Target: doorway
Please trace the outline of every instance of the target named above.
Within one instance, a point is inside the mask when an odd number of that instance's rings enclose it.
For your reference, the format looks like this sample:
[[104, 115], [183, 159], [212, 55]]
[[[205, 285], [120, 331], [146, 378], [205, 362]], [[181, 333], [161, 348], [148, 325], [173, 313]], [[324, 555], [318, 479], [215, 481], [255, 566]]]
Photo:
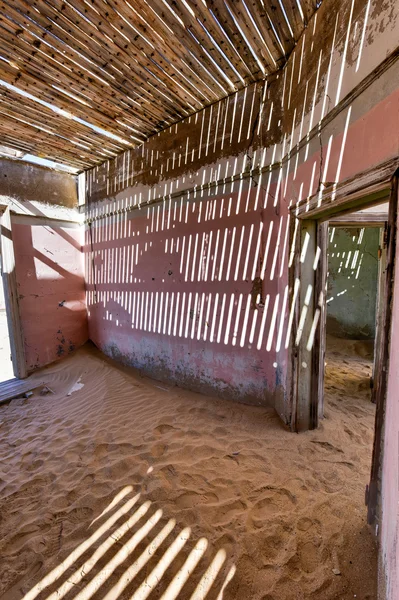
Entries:
[[[338, 423], [343, 445], [356, 456], [356, 473], [364, 481], [364, 490], [369, 481], [373, 445], [376, 411], [373, 383], [378, 362], [376, 351], [376, 340], [379, 329], [380, 311], [384, 305], [384, 287], [386, 263], [385, 236], [388, 218], [388, 205], [381, 205], [360, 212], [347, 215], [328, 222], [327, 269], [325, 307], [324, 413], [323, 417], [332, 418]], [[371, 221], [372, 213], [375, 221]]]
[[291, 250], [293, 258], [290, 271], [291, 303], [293, 315], [293, 325], [291, 339], [291, 395], [290, 400], [291, 428], [296, 431], [315, 429], [324, 414], [324, 373], [326, 350], [326, 297], [328, 222], [334, 219], [345, 219], [346, 214], [389, 202], [388, 220], [384, 235], [385, 257], [385, 270], [381, 277], [383, 291], [380, 295], [382, 301], [378, 309], [378, 324], [372, 397], [376, 407], [373, 448], [370, 482], [366, 489], [365, 497], [368, 510], [368, 523], [373, 525], [377, 534], [379, 524], [381, 469], [383, 454], [383, 434], [389, 367], [389, 348], [391, 328], [397, 231], [397, 216], [399, 171], [394, 163], [382, 165], [358, 178], [333, 189], [321, 202], [319, 198], [295, 208], [295, 226], [291, 232]]
[[[335, 186], [321, 199], [317, 196], [293, 208], [294, 224], [291, 233], [291, 261], [290, 282], [293, 323], [291, 338], [291, 390], [290, 403], [286, 408], [290, 410], [292, 431], [303, 431], [316, 428], [324, 415], [324, 385], [326, 350], [326, 312], [327, 258], [329, 224], [333, 220], [346, 221], [349, 213], [374, 207], [374, 213], [381, 213], [379, 206], [389, 203], [388, 219], [384, 234], [385, 258], [385, 268], [380, 281], [382, 286], [381, 301], [377, 311], [377, 339], [374, 366], [372, 398], [376, 405], [373, 452], [370, 482], [366, 490], [366, 502], [368, 506], [368, 522], [378, 525], [378, 508], [382, 453], [382, 439], [389, 365], [389, 339], [391, 328], [391, 312], [394, 284], [394, 266], [397, 231], [398, 171], [394, 162], [377, 167], [352, 181]], [[370, 223], [375, 217], [370, 215], [361, 217]]]
[[[326, 301], [326, 373], [329, 374], [329, 366], [335, 365], [347, 383], [347, 393], [356, 396], [363, 392], [369, 400], [374, 400], [372, 392], [378, 363], [375, 351], [377, 344], [376, 338], [379, 327], [379, 312], [384, 304], [384, 282], [386, 257], [385, 236], [388, 218], [388, 203], [355, 213], [330, 221], [328, 231]], [[325, 384], [325, 390], [329, 387]]]
[[14, 374], [11, 356], [11, 351], [8, 326], [3, 283], [1, 280], [0, 285], [0, 383], [12, 379]]
[[2, 282], [1, 286], [0, 307], [0, 383], [15, 377], [21, 380], [27, 376], [24, 344], [20, 316], [17, 282], [15, 268], [15, 259], [12, 233], [11, 214], [8, 206], [0, 206], [0, 246], [1, 276]]

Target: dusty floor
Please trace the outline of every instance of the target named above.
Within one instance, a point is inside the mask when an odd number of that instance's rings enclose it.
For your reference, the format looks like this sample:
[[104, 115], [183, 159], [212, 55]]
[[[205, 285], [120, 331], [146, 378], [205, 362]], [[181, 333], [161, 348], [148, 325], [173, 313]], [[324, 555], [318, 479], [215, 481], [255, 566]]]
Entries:
[[370, 358], [364, 344], [331, 340], [328, 360], [326, 417], [319, 430], [298, 435], [287, 432], [272, 410], [244, 406], [195, 394], [146, 379], [118, 368], [89, 346], [34, 376], [47, 382], [55, 394], [14, 401], [0, 408], [1, 435], [0, 456], [0, 598], [6, 600], [117, 598], [184, 599], [290, 600], [297, 599], [332, 600], [375, 599], [376, 553], [373, 540], [365, 523], [364, 488], [368, 481], [373, 433], [374, 407], [369, 401]]
[[5, 381], [14, 377], [11, 359], [10, 356], [11, 352], [10, 347], [8, 330], [6, 313], [4, 310], [0, 310], [0, 382]]

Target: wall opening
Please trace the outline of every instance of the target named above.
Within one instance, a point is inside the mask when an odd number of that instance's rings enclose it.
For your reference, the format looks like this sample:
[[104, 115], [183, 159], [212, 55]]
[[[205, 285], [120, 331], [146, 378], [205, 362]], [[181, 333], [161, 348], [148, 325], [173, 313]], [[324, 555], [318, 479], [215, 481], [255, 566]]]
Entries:
[[357, 540], [362, 538], [368, 553], [368, 566], [370, 581], [377, 581], [377, 548], [371, 532], [367, 526], [364, 504], [365, 491], [370, 479], [374, 434], [376, 407], [372, 400], [372, 389], [375, 339], [377, 326], [377, 319], [380, 243], [380, 227], [365, 227], [356, 223], [343, 227], [330, 225], [328, 229], [326, 299], [324, 395], [324, 417], [323, 426], [328, 428], [331, 421], [339, 431], [340, 446], [332, 442], [326, 459], [331, 461], [330, 478], [334, 477], [336, 466], [342, 459], [342, 448], [346, 450], [346, 484], [357, 498], [357, 510], [351, 523], [354, 548]]
[[[8, 380], [14, 378], [13, 367], [11, 357], [10, 336], [8, 326], [7, 315], [3, 282], [1, 280], [0, 285], [0, 366], [0, 383]], [[0, 272], [1, 270], [1, 263], [0, 265]]]

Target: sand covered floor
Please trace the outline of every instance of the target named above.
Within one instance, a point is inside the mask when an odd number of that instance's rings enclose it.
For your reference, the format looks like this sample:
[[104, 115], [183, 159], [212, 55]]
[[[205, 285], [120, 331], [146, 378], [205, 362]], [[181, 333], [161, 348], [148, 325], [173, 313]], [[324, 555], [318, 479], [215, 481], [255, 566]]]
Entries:
[[365, 523], [364, 491], [369, 477], [375, 407], [369, 401], [370, 358], [364, 344], [330, 340], [326, 386], [327, 394], [326, 417], [319, 430], [298, 435], [286, 431], [272, 410], [241, 405], [189, 392], [147, 379], [117, 367], [89, 345], [74, 355], [34, 375], [37, 380], [46, 381], [55, 394], [15, 400], [0, 409], [0, 596], [1, 600], [129, 599], [286, 600], [301, 599], [332, 600], [375, 599], [376, 553], [373, 539]]

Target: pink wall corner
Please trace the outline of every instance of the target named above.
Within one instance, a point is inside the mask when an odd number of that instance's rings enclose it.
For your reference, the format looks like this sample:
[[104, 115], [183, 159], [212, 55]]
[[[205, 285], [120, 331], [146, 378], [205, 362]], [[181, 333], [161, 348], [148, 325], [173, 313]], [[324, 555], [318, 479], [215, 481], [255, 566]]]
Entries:
[[14, 217], [12, 226], [21, 321], [25, 347], [27, 370], [31, 371], [61, 358], [86, 342], [88, 338], [87, 315], [85, 296], [84, 271], [82, 253], [82, 233], [79, 225], [53, 222], [44, 224], [37, 219]]

